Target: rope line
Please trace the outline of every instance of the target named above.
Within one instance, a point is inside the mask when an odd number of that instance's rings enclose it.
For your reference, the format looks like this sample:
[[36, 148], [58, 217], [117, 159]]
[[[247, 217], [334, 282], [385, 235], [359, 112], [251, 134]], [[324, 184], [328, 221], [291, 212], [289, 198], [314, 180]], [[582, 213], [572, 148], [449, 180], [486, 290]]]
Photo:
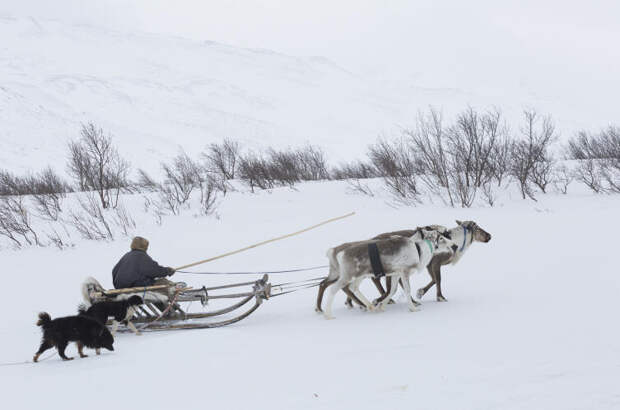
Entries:
[[303, 268], [286, 270], [270, 271], [257, 271], [235, 272], [196, 272], [181, 270], [175, 271], [178, 273], [188, 274], [207, 275], [240, 275], [263, 274], [272, 274], [291, 273], [316, 270], [326, 268], [330, 265], [323, 265], [307, 268]]

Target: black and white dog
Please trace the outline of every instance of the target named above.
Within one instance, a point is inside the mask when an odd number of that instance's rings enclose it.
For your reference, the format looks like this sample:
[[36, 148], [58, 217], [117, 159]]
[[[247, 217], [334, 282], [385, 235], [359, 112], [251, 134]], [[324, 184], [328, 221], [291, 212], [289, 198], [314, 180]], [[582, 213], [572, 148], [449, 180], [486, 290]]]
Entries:
[[139, 331], [131, 321], [130, 321], [134, 314], [136, 306], [143, 304], [143, 300], [140, 296], [134, 295], [125, 300], [115, 301], [106, 301], [94, 303], [88, 309], [82, 304], [78, 309], [79, 315], [91, 317], [105, 326], [106, 322], [110, 316], [113, 320], [112, 335], [116, 333], [120, 322], [125, 322], [130, 329], [137, 335], [142, 335]]

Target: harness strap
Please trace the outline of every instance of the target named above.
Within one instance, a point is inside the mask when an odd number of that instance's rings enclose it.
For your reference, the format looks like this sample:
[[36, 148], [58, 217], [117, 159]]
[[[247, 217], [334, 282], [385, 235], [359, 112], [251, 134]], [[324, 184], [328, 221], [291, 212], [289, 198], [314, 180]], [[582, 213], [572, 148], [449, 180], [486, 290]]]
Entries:
[[368, 244], [368, 252], [372, 269], [374, 274], [375, 278], [379, 278], [385, 275], [384, 269], [381, 261], [378, 248], [376, 243], [372, 242]]
[[463, 252], [464, 250], [467, 238], [467, 233], [468, 229], [465, 227], [461, 227], [463, 228], [464, 236], [463, 242], [461, 247], [460, 252]]
[[433, 253], [433, 247], [431, 241], [427, 239], [423, 240], [426, 242], [429, 247], [431, 254]]

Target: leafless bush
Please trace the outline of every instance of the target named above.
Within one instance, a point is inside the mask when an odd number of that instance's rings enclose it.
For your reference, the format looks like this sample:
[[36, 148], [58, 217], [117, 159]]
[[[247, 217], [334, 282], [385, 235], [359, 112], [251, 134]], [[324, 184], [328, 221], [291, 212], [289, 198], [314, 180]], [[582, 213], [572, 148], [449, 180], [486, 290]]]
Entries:
[[492, 207], [494, 206], [496, 199], [496, 194], [493, 185], [491, 181], [485, 181], [482, 186], [482, 190], [483, 196], [486, 202], [487, 203]]
[[81, 191], [96, 191], [103, 208], [116, 207], [121, 190], [129, 186], [128, 177], [129, 163], [122, 158], [112, 143], [112, 138], [104, 133], [101, 128], [96, 128], [94, 124], [90, 123], [82, 126], [80, 139], [69, 142], [69, 161], [68, 170], [76, 181]]
[[611, 126], [595, 135], [591, 135], [584, 131], [580, 132], [577, 137], [569, 141], [568, 146], [568, 157], [579, 161], [575, 171], [576, 178], [587, 185], [591, 189], [595, 192], [611, 192], [620, 193], [620, 127]]
[[53, 227], [50, 226], [50, 231], [45, 233], [48, 239], [49, 243], [57, 247], [58, 249], [63, 250], [63, 249], [75, 246], [70, 240], [70, 236], [65, 228], [66, 239], [64, 239], [62, 235]]
[[115, 213], [112, 219], [115, 224], [121, 231], [124, 236], [129, 236], [136, 227], [136, 223], [125, 207], [121, 203], [114, 209]]
[[374, 197], [374, 193], [368, 183], [361, 179], [354, 178], [347, 180], [347, 187], [349, 192], [356, 193], [360, 193], [367, 196]]
[[331, 178], [336, 180], [351, 179], [366, 179], [378, 177], [380, 176], [376, 168], [371, 164], [364, 162], [358, 160], [350, 163], [346, 163], [332, 169], [331, 174]]
[[369, 148], [369, 158], [379, 174], [382, 175], [384, 182], [388, 188], [398, 199], [407, 202], [415, 202], [419, 201], [419, 192], [417, 183], [418, 173], [413, 154], [409, 146], [401, 139], [390, 142], [385, 140], [380, 140]]
[[569, 184], [574, 180], [574, 172], [569, 168], [565, 165], [560, 165], [555, 168], [553, 172], [553, 184], [559, 192], [563, 194], [567, 194]]
[[296, 149], [297, 162], [296, 167], [299, 179], [307, 181], [316, 180], [322, 180], [329, 179], [329, 175], [327, 163], [324, 152], [321, 148], [311, 145], [307, 145], [297, 150]]
[[532, 184], [538, 185], [544, 191], [543, 187], [549, 182], [552, 169], [551, 157], [548, 151], [550, 146], [556, 138], [555, 131], [555, 127], [550, 117], [541, 118], [535, 110], [525, 110], [524, 115], [525, 124], [521, 129], [522, 138], [514, 142], [511, 153], [511, 174], [515, 179], [519, 185], [523, 200], [527, 197], [535, 200]]
[[16, 247], [22, 247], [24, 244], [29, 245], [36, 245], [41, 246], [38, 235], [33, 229], [30, 214], [25, 205], [24, 198], [20, 196], [14, 196], [10, 197], [0, 197], [0, 234], [11, 240]]
[[209, 178], [201, 184], [200, 209], [201, 213], [206, 216], [212, 214], [215, 209], [215, 207], [217, 196], [217, 192], [218, 190], [216, 184]]
[[180, 152], [173, 160], [171, 164], [162, 163], [162, 167], [166, 178], [159, 188], [160, 199], [173, 214], [178, 214], [180, 207], [188, 201], [193, 190], [200, 187], [203, 176], [200, 165], [189, 157], [185, 152]]
[[420, 179], [431, 193], [439, 195], [447, 203], [451, 206], [454, 206], [455, 200], [451, 183], [451, 171], [446, 132], [443, 122], [441, 114], [432, 108], [427, 115], [419, 115], [417, 121], [417, 125], [415, 130], [406, 130], [404, 133], [409, 139], [412, 149], [415, 154], [415, 161], [419, 174]]
[[69, 222], [78, 232], [82, 238], [90, 240], [113, 240], [114, 236], [110, 226], [105, 216], [103, 206], [92, 193], [87, 193], [82, 196], [78, 196], [78, 202], [80, 206], [80, 210], [76, 211], [72, 210], [69, 213]]
[[249, 153], [241, 157], [239, 165], [239, 176], [250, 188], [253, 193], [255, 188], [264, 189], [272, 189], [275, 185], [275, 181], [270, 173], [270, 167], [268, 162], [262, 154], [253, 153]]
[[138, 169], [138, 178], [134, 185], [138, 187], [137, 191], [157, 191], [159, 187], [159, 183], [149, 175], [146, 171], [142, 169]]
[[230, 180], [235, 178], [235, 176], [240, 155], [240, 148], [239, 143], [225, 138], [221, 144], [213, 143], [209, 145], [206, 152], [202, 154], [207, 171], [214, 174], [219, 174], [225, 180]]
[[53, 221], [57, 221], [62, 210], [61, 205], [62, 200], [70, 190], [67, 183], [61, 177], [48, 167], [37, 175], [28, 178], [28, 183], [32, 190], [32, 197], [39, 216], [44, 219]]

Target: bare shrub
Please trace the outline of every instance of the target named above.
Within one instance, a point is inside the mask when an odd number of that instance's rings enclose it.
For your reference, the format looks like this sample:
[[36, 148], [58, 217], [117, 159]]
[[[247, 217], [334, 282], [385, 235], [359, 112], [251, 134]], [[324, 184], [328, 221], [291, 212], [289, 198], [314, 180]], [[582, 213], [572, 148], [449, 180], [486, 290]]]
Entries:
[[297, 150], [296, 149], [297, 162], [296, 167], [299, 179], [307, 181], [329, 179], [329, 173], [324, 151], [319, 147], [307, 145]]
[[202, 214], [206, 216], [211, 215], [215, 211], [215, 207], [217, 196], [217, 192], [218, 190], [216, 185], [209, 177], [201, 184], [200, 191], [201, 194], [200, 199], [200, 210]]
[[576, 178], [587, 185], [591, 189], [595, 192], [611, 192], [620, 193], [620, 127], [611, 126], [602, 130], [597, 134], [591, 135], [584, 131], [579, 132], [577, 136], [569, 141], [567, 149], [569, 158], [578, 160], [578, 164], [575, 170]]
[[76, 211], [72, 210], [69, 213], [69, 222], [78, 232], [82, 238], [90, 240], [113, 240], [114, 236], [110, 226], [105, 216], [103, 208], [100, 201], [91, 193], [86, 193], [82, 196], [78, 196], [78, 202], [81, 209]]
[[556, 167], [553, 172], [553, 184], [557, 190], [563, 194], [567, 194], [569, 185], [574, 179], [574, 172], [567, 166], [562, 164], [562, 165]]
[[404, 140], [401, 139], [390, 142], [385, 140], [380, 140], [369, 148], [369, 159], [382, 177], [387, 187], [398, 199], [407, 202], [414, 202], [419, 201], [419, 193], [417, 182], [418, 174], [413, 154], [409, 145], [406, 144]]
[[494, 190], [494, 188], [491, 182], [492, 181], [487, 181], [483, 183], [482, 188], [483, 198], [484, 196], [485, 201], [489, 206], [493, 207], [495, 203], [496, 199], [496, 194]]
[[138, 191], [150, 191], [152, 192], [158, 190], [159, 186], [159, 183], [149, 175], [146, 171], [142, 169], [138, 169], [138, 178], [134, 185], [138, 188]]
[[526, 110], [524, 113], [524, 126], [520, 129], [522, 136], [512, 144], [510, 173], [515, 179], [519, 185], [523, 200], [528, 197], [536, 201], [532, 184], [545, 187], [550, 179], [550, 174], [552, 170], [551, 157], [548, 151], [550, 146], [556, 139], [555, 131], [555, 127], [550, 117], [541, 118], [535, 110]]
[[347, 180], [347, 187], [349, 192], [355, 193], [359, 193], [367, 196], [374, 197], [374, 193], [368, 183], [361, 179], [354, 178]]
[[336, 180], [351, 179], [366, 179], [378, 177], [380, 176], [376, 168], [371, 164], [359, 160], [349, 163], [344, 163], [339, 166], [332, 169], [331, 174], [331, 178]]
[[112, 143], [112, 138], [104, 133], [104, 131], [91, 123], [82, 126], [80, 139], [69, 142], [69, 163], [68, 168], [69, 172], [75, 179], [81, 191], [96, 191], [103, 208], [116, 207], [121, 190], [129, 186], [128, 177], [129, 163], [122, 158]]
[[53, 227], [50, 226], [50, 231], [46, 232], [45, 233], [49, 243], [55, 246], [61, 250], [71, 247], [75, 246], [70, 240], [70, 236], [65, 228], [66, 239], [64, 239], [62, 235]]
[[230, 180], [235, 178], [238, 163], [240, 155], [240, 147], [238, 142], [225, 138], [221, 144], [213, 143], [208, 146], [206, 152], [202, 154], [208, 172], [221, 175], [224, 180]]
[[114, 215], [112, 219], [115, 224], [120, 230], [123, 236], [129, 236], [136, 227], [136, 223], [125, 207], [121, 203], [114, 210]]
[[180, 207], [188, 201], [193, 190], [200, 187], [202, 178], [202, 171], [200, 165], [189, 157], [186, 153], [181, 151], [173, 160], [171, 164], [162, 163], [162, 167], [165, 177], [164, 183], [159, 186], [159, 195], [161, 200], [168, 210], [174, 214], [178, 214]]
[[0, 197], [0, 235], [4, 236], [12, 241], [15, 246], [19, 248], [24, 245], [42, 245], [37, 234], [33, 228], [30, 214], [25, 205], [24, 197], [20, 196], [14, 196], [10, 197]]
[[239, 176], [250, 188], [253, 193], [255, 188], [264, 189], [272, 189], [275, 185], [275, 181], [270, 172], [271, 172], [269, 164], [262, 154], [253, 153], [249, 153], [241, 157], [239, 165]]
[[53, 221], [57, 221], [62, 210], [61, 201], [66, 197], [66, 192], [70, 192], [69, 185], [49, 167], [36, 175], [28, 178], [28, 183], [32, 190], [32, 198], [38, 214], [41, 218]]

